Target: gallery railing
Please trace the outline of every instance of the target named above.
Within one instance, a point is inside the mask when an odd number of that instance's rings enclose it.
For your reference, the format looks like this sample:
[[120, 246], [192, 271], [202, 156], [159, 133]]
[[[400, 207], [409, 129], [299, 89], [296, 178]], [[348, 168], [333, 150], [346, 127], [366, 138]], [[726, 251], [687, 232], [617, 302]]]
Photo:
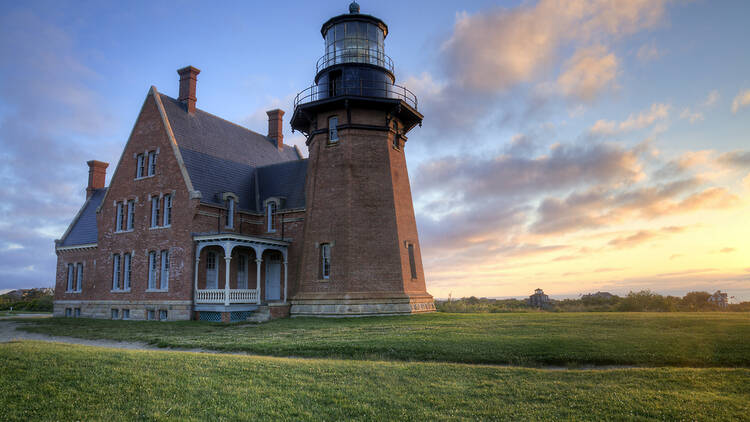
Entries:
[[392, 59], [387, 55], [381, 51], [373, 49], [352, 47], [337, 50], [326, 54], [317, 61], [316, 66], [316, 73], [330, 66], [347, 63], [358, 63], [369, 64], [385, 68], [392, 73], [394, 72], [394, 67]]
[[297, 94], [294, 101], [295, 109], [298, 105], [340, 96], [354, 96], [384, 98], [401, 99], [416, 110], [418, 108], [417, 97], [405, 87], [382, 81], [363, 80], [351, 80], [313, 85]]

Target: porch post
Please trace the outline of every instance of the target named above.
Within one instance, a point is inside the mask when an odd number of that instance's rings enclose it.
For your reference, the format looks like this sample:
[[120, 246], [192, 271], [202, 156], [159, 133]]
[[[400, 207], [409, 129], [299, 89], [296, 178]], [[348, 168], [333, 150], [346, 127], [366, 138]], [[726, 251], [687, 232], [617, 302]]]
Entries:
[[288, 279], [287, 272], [287, 263], [286, 258], [283, 263], [284, 267], [284, 301], [283, 303], [287, 304], [287, 283]]
[[224, 305], [229, 307], [230, 301], [230, 268], [231, 256], [225, 256], [225, 284]]
[[260, 276], [261, 272], [260, 265], [261, 267], [262, 258], [255, 257], [257, 258], [255, 259], [256, 265], [256, 303], [259, 304], [261, 303], [260, 296]]

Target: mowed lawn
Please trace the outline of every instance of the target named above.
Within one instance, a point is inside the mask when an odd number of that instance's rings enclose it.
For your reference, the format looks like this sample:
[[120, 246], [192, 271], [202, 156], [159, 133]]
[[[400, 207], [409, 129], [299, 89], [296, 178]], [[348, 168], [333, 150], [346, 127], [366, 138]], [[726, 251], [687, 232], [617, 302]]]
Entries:
[[24, 341], [0, 344], [0, 420], [377, 420], [728, 420], [747, 420], [750, 410], [750, 369], [690, 368], [650, 368], [605, 370], [553, 370], [442, 363], [391, 362], [234, 356], [162, 351], [131, 351], [54, 343]]
[[59, 318], [24, 321], [20, 328], [33, 332], [93, 339], [111, 339], [125, 341], [140, 341], [163, 347], [198, 348], [278, 356], [323, 357], [354, 359], [500, 364], [528, 366], [560, 365], [565, 366], [610, 365], [706, 367], [750, 367], [750, 313], [549, 313], [459, 314], [434, 313], [411, 316], [328, 319], [298, 318], [279, 320], [263, 324], [223, 324], [199, 322], [149, 322]]

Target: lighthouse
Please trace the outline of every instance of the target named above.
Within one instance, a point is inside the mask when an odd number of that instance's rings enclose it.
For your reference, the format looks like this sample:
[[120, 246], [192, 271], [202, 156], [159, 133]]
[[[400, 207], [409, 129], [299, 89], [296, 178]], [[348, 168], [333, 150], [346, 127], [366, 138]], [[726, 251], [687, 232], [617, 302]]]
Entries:
[[389, 28], [380, 18], [361, 13], [358, 3], [352, 2], [347, 13], [333, 17], [323, 24], [321, 31], [325, 44], [324, 54], [316, 63], [314, 84], [296, 95], [291, 123], [292, 129], [305, 135], [309, 153], [305, 188], [306, 206], [296, 288], [291, 298], [291, 314], [297, 316], [393, 315], [435, 311], [434, 300], [427, 292], [405, 154], [409, 131], [422, 123], [423, 116], [418, 110], [417, 97], [405, 87], [396, 84], [393, 62], [384, 47]]

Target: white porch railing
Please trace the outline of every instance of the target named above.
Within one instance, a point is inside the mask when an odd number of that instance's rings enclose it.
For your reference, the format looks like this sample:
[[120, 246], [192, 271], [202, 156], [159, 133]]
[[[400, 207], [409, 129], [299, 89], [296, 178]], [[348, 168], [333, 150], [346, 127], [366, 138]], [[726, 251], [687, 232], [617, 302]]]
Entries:
[[[222, 289], [200, 289], [196, 291], [195, 303], [200, 304], [222, 304], [226, 303], [225, 298], [226, 290]], [[258, 291], [255, 289], [229, 289], [229, 299], [228, 303], [257, 303]]]

